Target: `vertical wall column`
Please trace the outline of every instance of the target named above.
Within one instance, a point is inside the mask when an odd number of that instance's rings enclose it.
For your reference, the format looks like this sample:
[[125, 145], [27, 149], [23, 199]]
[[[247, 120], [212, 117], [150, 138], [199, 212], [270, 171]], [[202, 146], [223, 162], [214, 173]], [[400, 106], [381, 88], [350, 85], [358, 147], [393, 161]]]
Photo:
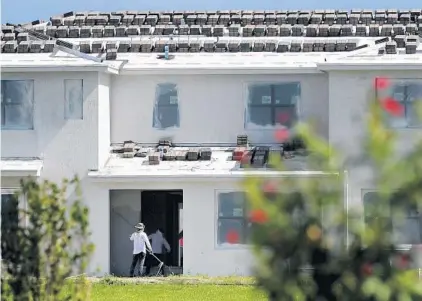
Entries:
[[93, 255], [90, 260], [87, 271], [89, 275], [103, 276], [110, 273], [110, 207], [109, 190], [107, 187], [97, 183], [93, 183], [88, 180], [87, 179], [82, 187], [83, 197], [85, 203], [89, 208], [89, 223], [91, 234], [91, 241], [95, 246], [95, 250]]
[[110, 88], [111, 82], [110, 75], [105, 73], [99, 72], [98, 75], [98, 167], [102, 168], [109, 157], [110, 142], [111, 134], [111, 126], [110, 103]]

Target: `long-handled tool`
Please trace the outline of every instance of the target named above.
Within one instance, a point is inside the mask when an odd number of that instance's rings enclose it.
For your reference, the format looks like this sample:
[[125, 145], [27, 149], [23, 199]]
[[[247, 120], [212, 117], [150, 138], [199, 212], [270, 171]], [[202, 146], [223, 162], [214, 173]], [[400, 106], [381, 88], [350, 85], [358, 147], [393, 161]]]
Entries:
[[172, 276], [175, 274], [171, 271], [171, 270], [169, 266], [165, 266], [163, 261], [160, 260], [154, 253], [150, 252], [149, 251], [149, 255], [153, 256], [159, 263], [157, 271], [156, 276], [160, 276], [162, 272], [163, 276], [164, 274], [164, 268], [167, 268]]

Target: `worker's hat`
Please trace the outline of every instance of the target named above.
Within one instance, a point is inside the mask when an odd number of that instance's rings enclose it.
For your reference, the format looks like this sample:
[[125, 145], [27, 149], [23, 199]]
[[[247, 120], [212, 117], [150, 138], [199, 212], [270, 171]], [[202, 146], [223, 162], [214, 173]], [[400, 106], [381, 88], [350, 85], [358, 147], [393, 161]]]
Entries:
[[143, 223], [139, 223], [133, 227], [135, 227], [135, 228], [140, 230], [144, 230], [145, 227]]

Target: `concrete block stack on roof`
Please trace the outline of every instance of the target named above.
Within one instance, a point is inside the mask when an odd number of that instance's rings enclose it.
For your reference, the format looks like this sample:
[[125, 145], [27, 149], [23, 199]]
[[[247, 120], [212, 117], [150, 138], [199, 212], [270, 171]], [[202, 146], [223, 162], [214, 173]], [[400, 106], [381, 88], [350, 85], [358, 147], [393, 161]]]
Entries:
[[[325, 52], [352, 51], [357, 47], [361, 38], [370, 38], [391, 37], [396, 43], [396, 48], [405, 48], [408, 54], [414, 53], [416, 48], [414, 38], [409, 40], [405, 37], [422, 35], [422, 9], [406, 10], [369, 10], [358, 9], [349, 11], [344, 10], [282, 11], [258, 11], [238, 10], [216, 11], [143, 11], [97, 12], [69, 12], [62, 15], [51, 17], [48, 23], [37, 21], [23, 25], [28, 29], [58, 39], [67, 39], [78, 45], [81, 52], [90, 53], [107, 53], [110, 58], [115, 58], [118, 52], [162, 52], [165, 45], [169, 46], [170, 52]], [[53, 52], [55, 41], [38, 41], [26, 33], [17, 31], [14, 26], [2, 25], [1, 40], [1, 50], [5, 53], [32, 53]], [[387, 53], [395, 53], [391, 49], [391, 44]]]

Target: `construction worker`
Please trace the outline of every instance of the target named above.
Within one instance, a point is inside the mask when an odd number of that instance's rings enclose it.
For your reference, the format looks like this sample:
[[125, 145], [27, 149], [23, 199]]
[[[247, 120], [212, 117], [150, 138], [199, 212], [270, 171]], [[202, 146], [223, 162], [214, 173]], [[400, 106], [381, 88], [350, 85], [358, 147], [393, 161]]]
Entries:
[[[152, 250], [153, 254], [162, 262], [165, 262], [163, 246], [165, 248], [167, 252], [170, 252], [171, 250], [169, 243], [168, 243], [163, 234], [163, 230], [160, 228], [158, 228], [155, 233], [152, 234], [147, 237], [151, 240]], [[146, 266], [146, 275], [149, 275], [152, 266], [154, 266], [153, 262], [151, 261], [150, 260]], [[157, 265], [161, 262], [156, 262], [156, 266]]]
[[142, 274], [142, 272], [147, 251], [151, 253], [152, 248], [148, 238], [144, 231], [145, 227], [143, 223], [138, 223], [135, 227], [137, 230], [130, 236], [130, 240], [133, 241], [133, 256], [132, 263], [130, 269], [130, 277], [134, 277], [134, 274], [136, 266], [139, 265], [139, 272], [138, 276]]

